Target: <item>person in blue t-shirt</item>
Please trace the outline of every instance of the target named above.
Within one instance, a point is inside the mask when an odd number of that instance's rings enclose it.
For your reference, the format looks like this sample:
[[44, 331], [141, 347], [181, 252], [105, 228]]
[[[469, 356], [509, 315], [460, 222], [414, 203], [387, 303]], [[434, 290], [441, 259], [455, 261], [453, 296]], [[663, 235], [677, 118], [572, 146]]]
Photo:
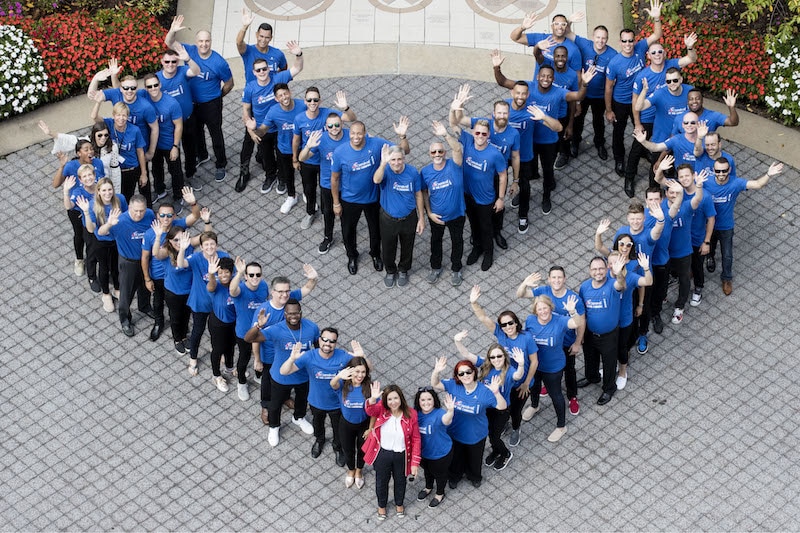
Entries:
[[[195, 247], [200, 247], [200, 240], [199, 236], [192, 237], [189, 232], [178, 226], [172, 226], [166, 235], [165, 243], [168, 254], [164, 284], [165, 292], [165, 303], [169, 311], [171, 332], [174, 344], [175, 352], [180, 356], [185, 356], [189, 345], [188, 337], [189, 323], [192, 314], [188, 304], [188, 299], [191, 291], [192, 273], [190, 269], [179, 267], [178, 264], [183, 264], [186, 257], [192, 255]], [[211, 227], [209, 222], [207, 228]]]
[[275, 73], [288, 69], [288, 65], [284, 53], [278, 49], [270, 46], [273, 36], [273, 28], [271, 24], [264, 22], [259, 25], [255, 34], [256, 44], [245, 44], [245, 37], [254, 19], [253, 12], [243, 6], [241, 16], [242, 26], [237, 33], [235, 42], [238, 52], [242, 58], [245, 75], [245, 82], [248, 83], [256, 79], [250, 71], [255, 59], [266, 59], [270, 72]]
[[[372, 180], [380, 162], [380, 156], [383, 144], [393, 144], [383, 138], [368, 136], [363, 122], [356, 121], [351, 124], [349, 143], [340, 145], [333, 153], [331, 161], [331, 188], [334, 214], [341, 219], [342, 235], [348, 258], [348, 270], [351, 275], [356, 275], [358, 270], [357, 225], [363, 211], [368, 225], [370, 254], [376, 271], [382, 271], [384, 266], [381, 256], [380, 244], [378, 187]], [[408, 121], [402, 117], [399, 124], [393, 124], [394, 131], [399, 137], [399, 145], [406, 155], [411, 151], [406, 137]], [[295, 130], [295, 139], [299, 140], [299, 133]]]
[[661, 142], [654, 142], [646, 139], [646, 134], [644, 131], [634, 130], [633, 134], [636, 140], [651, 152], [662, 152], [671, 151], [675, 159], [675, 165], [679, 166], [686, 163], [693, 167], [696, 161], [695, 150], [695, 142], [698, 136], [697, 131], [698, 119], [697, 115], [691, 112], [684, 113], [683, 124], [685, 131], [683, 134], [674, 135]]
[[155, 215], [152, 210], [148, 209], [146, 199], [141, 195], [135, 195], [131, 198], [128, 211], [122, 214], [119, 209], [112, 209], [106, 222], [97, 229], [97, 233], [102, 236], [109, 235], [113, 237], [117, 245], [119, 260], [119, 271], [120, 293], [118, 305], [119, 316], [122, 330], [125, 335], [131, 337], [135, 334], [130, 308], [134, 293], [136, 293], [139, 311], [149, 316], [154, 317], [148, 292], [143, 283], [141, 266], [142, 242], [145, 234], [155, 219]]
[[[407, 286], [409, 279], [409, 273], [413, 259], [415, 235], [421, 235], [425, 227], [425, 221], [421, 178], [417, 169], [405, 163], [405, 156], [401, 147], [384, 145], [381, 151], [381, 162], [373, 177], [373, 181], [379, 185], [380, 191], [379, 199], [381, 207], [379, 220], [380, 228], [382, 256], [386, 271], [384, 282], [387, 288], [393, 287], [396, 282], [399, 287]], [[396, 260], [398, 241], [400, 245], [400, 260]]]
[[[570, 92], [577, 92], [579, 88], [578, 72], [567, 67], [568, 55], [567, 47], [561, 46], [556, 46], [553, 52], [553, 60], [545, 59], [542, 49], [544, 47], [537, 45], [534, 50], [534, 56], [537, 63], [551, 65], [554, 69], [552, 86]], [[563, 100], [559, 106], [559, 110], [556, 116], [563, 127], [558, 136], [558, 155], [553, 168], [557, 170], [563, 169], [568, 164], [570, 156], [570, 139], [572, 135], [576, 104], [581, 101], [569, 101]], [[549, 42], [544, 40], [541, 44], [547, 43], [547, 47], [553, 45]]]
[[241, 281], [245, 267], [244, 262], [238, 257], [235, 263], [231, 257], [220, 257], [209, 260], [208, 269], [208, 281], [205, 287], [212, 299], [212, 311], [209, 317], [208, 324], [212, 348], [211, 353], [212, 381], [220, 392], [228, 392], [229, 388], [226, 377], [222, 375], [220, 367], [221, 359], [224, 355], [225, 369], [225, 375], [232, 377], [233, 369], [233, 355], [235, 347], [235, 307], [229, 291], [231, 285], [237, 286]]
[[448, 473], [453, 456], [452, 449], [452, 440], [446, 429], [452, 423], [455, 406], [453, 396], [445, 394], [444, 403], [440, 402], [438, 394], [429, 386], [419, 388], [414, 400], [414, 406], [418, 415], [418, 423], [422, 444], [421, 461], [420, 465], [423, 469], [425, 478], [425, 488], [418, 493], [417, 501], [424, 501], [433, 491], [435, 481], [436, 491], [433, 499], [429, 502], [428, 507], [433, 508], [437, 507], [444, 499]]
[[234, 88], [234, 80], [228, 63], [222, 56], [211, 48], [211, 33], [206, 30], [200, 30], [195, 35], [195, 45], [179, 43], [176, 39], [176, 33], [183, 29], [183, 15], [176, 15], [165, 37], [165, 44], [178, 52], [181, 45], [193, 60], [197, 63], [201, 70], [200, 74], [190, 79], [189, 84], [194, 104], [196, 155], [199, 164], [209, 160], [208, 152], [205, 140], [204, 127], [208, 128], [216, 161], [215, 181], [220, 182], [225, 179], [227, 160], [222, 129], [222, 98]]
[[612, 141], [612, 150], [615, 162], [615, 171], [620, 177], [624, 177], [625, 165], [625, 130], [628, 121], [633, 121], [632, 108], [632, 93], [635, 77], [645, 66], [646, 53], [649, 47], [660, 40], [663, 34], [662, 26], [660, 17], [662, 4], [660, 0], [650, 0], [650, 9], [645, 9], [653, 20], [653, 33], [643, 40], [637, 42], [634, 29], [626, 28], [620, 31], [620, 52], [612, 58], [606, 68], [606, 83], [604, 92], [605, 108], [605, 119], [613, 124]]
[[254, 322], [256, 310], [267, 300], [269, 293], [268, 285], [263, 279], [263, 270], [261, 264], [255, 261], [246, 263], [242, 261], [242, 269], [237, 264], [237, 271], [244, 270], [244, 279], [237, 285], [232, 285], [229, 290], [236, 312], [235, 338], [239, 353], [236, 366], [238, 383], [238, 396], [241, 401], [248, 401], [250, 396], [247, 381], [247, 370], [252, 354], [252, 343], [247, 342], [243, 339]]
[[[509, 38], [513, 41], [528, 46], [535, 46], [541, 41], [546, 39], [552, 41], [553, 45], [564, 46], [568, 51], [570, 57], [569, 68], [577, 72], [581, 71], [581, 59], [580, 52], [575, 43], [567, 38], [567, 32], [570, 21], [564, 14], [555, 14], [551, 21], [551, 34], [534, 32], [524, 33], [534, 25], [538, 18], [536, 13], [532, 12], [526, 14], [522, 21], [521, 25], [512, 30]], [[545, 57], [552, 62], [554, 51], [548, 48], [545, 52]], [[533, 80], [537, 78], [540, 65], [537, 61], [534, 66]]]
[[360, 356], [354, 356], [348, 362], [345, 367], [330, 380], [330, 386], [336, 393], [338, 397], [342, 416], [338, 427], [339, 437], [345, 458], [346, 475], [345, 480], [345, 487], [349, 489], [354, 483], [359, 490], [364, 486], [363, 469], [365, 464], [363, 446], [365, 439], [369, 432], [370, 419], [365, 410], [365, 402], [370, 396], [371, 380], [369, 364], [365, 358]]
[[279, 169], [276, 163], [276, 152], [279, 132], [267, 129], [267, 114], [277, 104], [276, 91], [279, 85], [284, 86], [303, 70], [304, 63], [301, 47], [295, 42], [291, 41], [286, 45], [295, 56], [294, 64], [289, 70], [271, 71], [268, 59], [256, 56], [250, 64], [245, 66], [245, 71], [250, 74], [242, 96], [243, 118], [246, 128], [240, 155], [240, 175], [234, 188], [238, 192], [243, 192], [250, 178], [250, 160], [254, 147], [258, 144], [257, 160], [261, 162], [262, 168], [265, 172], [265, 179], [262, 193], [268, 192], [275, 180], [276, 173]]
[[[285, 189], [290, 176], [293, 185], [295, 166], [292, 145], [294, 135], [295, 121], [299, 113], [304, 113], [307, 109], [304, 100], [293, 98], [287, 83], [277, 83], [273, 88], [275, 99], [278, 105], [273, 105], [267, 112], [263, 125], [266, 129], [265, 137], [274, 134], [277, 149], [276, 156], [278, 172], [278, 191]], [[304, 223], [301, 223], [301, 229], [306, 229], [304, 218]], [[313, 216], [309, 220], [313, 222]]]
[[184, 128], [184, 124], [181, 107], [177, 100], [169, 95], [162, 92], [160, 79], [154, 74], [147, 74], [144, 79], [145, 90], [140, 91], [140, 97], [151, 103], [155, 111], [159, 128], [158, 138], [152, 164], [155, 197], [153, 201], [158, 201], [167, 196], [164, 178], [164, 161], [170, 173], [173, 197], [176, 212], [180, 212], [184, 178], [180, 162], [180, 149]]
[[706, 194], [712, 197], [716, 212], [715, 226], [710, 245], [710, 256], [715, 255], [716, 243], [720, 243], [722, 259], [722, 268], [721, 277], [723, 293], [727, 296], [732, 293], [733, 236], [734, 232], [734, 208], [740, 193], [749, 190], [758, 190], [764, 187], [772, 177], [781, 173], [783, 169], [783, 163], [772, 162], [765, 174], [757, 179], [747, 180], [731, 174], [731, 167], [726, 158], [719, 158], [714, 163], [714, 180], [710, 180], [705, 183]]
[[705, 170], [710, 176], [714, 174], [714, 162], [721, 157], [725, 158], [730, 163], [730, 174], [737, 175], [736, 166], [734, 158], [731, 154], [722, 150], [723, 144], [723, 140], [718, 132], [711, 132], [705, 122], [699, 121], [697, 128], [697, 139], [695, 140], [694, 153], [696, 160], [694, 166], [695, 173]]
[[431, 163], [422, 168], [420, 172], [423, 182], [423, 198], [430, 223], [431, 235], [431, 256], [430, 261], [431, 271], [426, 279], [430, 283], [436, 283], [442, 272], [442, 255], [444, 231], [448, 229], [451, 240], [451, 284], [458, 287], [462, 281], [463, 232], [465, 220], [465, 210], [463, 172], [463, 148], [460, 142], [452, 136], [445, 126], [437, 121], [433, 121], [433, 133], [447, 142], [452, 152], [452, 158], [448, 158], [444, 144], [439, 139], [431, 143], [429, 149]]
[[[585, 377], [577, 382], [578, 388], [583, 388], [593, 383], [600, 383], [602, 378], [602, 393], [597, 402], [598, 405], [605, 405], [611, 400], [616, 390], [616, 364], [618, 348], [618, 327], [622, 294], [625, 289], [625, 279], [621, 273], [626, 261], [620, 257], [616, 261], [609, 263], [603, 256], [596, 256], [590, 261], [589, 268], [590, 278], [582, 283], [578, 292], [586, 310], [586, 330], [584, 341]], [[600, 366], [601, 360], [604, 373], [601, 379]], [[607, 276], [610, 268], [611, 276]]]
[[[687, 100], [688, 110], [697, 114], [700, 121], [706, 123], [709, 132], [714, 132], [721, 126], [732, 127], [739, 126], [739, 117], [736, 108], [737, 95], [733, 89], [727, 89], [723, 97], [723, 101], [728, 108], [729, 112], [728, 116], [718, 112], [704, 108], [703, 103], [704, 99], [701, 90], [695, 88], [689, 91]], [[682, 115], [675, 118], [673, 125], [672, 134], [682, 133]]]

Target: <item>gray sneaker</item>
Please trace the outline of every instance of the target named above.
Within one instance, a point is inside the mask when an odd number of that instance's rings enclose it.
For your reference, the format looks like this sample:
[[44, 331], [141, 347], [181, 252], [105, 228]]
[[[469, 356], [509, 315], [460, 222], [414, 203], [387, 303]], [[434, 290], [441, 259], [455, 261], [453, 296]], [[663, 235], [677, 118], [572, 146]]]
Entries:
[[395, 282], [396, 274], [392, 274], [388, 273], [385, 275], [384, 282], [386, 288], [392, 288], [395, 284]]
[[451, 284], [456, 287], [460, 285], [463, 281], [463, 277], [460, 271], [456, 271], [458, 272], [453, 272], [451, 276]]
[[313, 214], [306, 214], [303, 219], [301, 223], [301, 229], [305, 230], [306, 229], [310, 228], [314, 221], [316, 217], [316, 212]]
[[400, 271], [398, 275], [397, 285], [400, 287], [406, 286], [408, 284], [409, 280], [409, 276], [407, 272]]
[[442, 272], [442, 268], [438, 268], [440, 269], [432, 269], [427, 277], [427, 281], [432, 284], [437, 282], [438, 281], [440, 277]]
[[201, 182], [195, 177], [190, 177], [192, 178], [187, 177], [185, 180], [185, 185], [188, 186], [194, 190], [192, 191], [198, 191], [196, 192], [202, 191], [203, 187]]
[[518, 446], [520, 442], [520, 434], [519, 429], [515, 429], [517, 430], [512, 430], [509, 441], [509, 445], [513, 447]]
[[226, 169], [224, 168], [217, 168], [215, 171], [215, 181], [219, 183], [224, 181], [226, 177]]

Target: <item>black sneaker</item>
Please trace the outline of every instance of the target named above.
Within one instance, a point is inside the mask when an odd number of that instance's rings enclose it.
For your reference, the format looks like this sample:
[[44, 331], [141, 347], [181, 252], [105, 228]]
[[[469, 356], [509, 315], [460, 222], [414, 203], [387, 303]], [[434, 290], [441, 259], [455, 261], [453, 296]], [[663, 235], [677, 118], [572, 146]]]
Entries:
[[96, 278], [89, 280], [89, 283], [91, 291], [95, 293], [99, 293], [101, 292], [101, 288], [99, 280]]
[[265, 178], [260, 190], [261, 194], [265, 194], [271, 191], [275, 183], [275, 179], [273, 178]]
[[320, 244], [318, 248], [318, 253], [322, 255], [327, 254], [330, 250], [332, 246], [332, 240], [327, 238], [324, 238], [322, 242]]
[[179, 341], [174, 343], [174, 346], [175, 350], [178, 355], [185, 355], [186, 353], [186, 348], [183, 342]]
[[508, 464], [513, 457], [513, 452], [509, 451], [507, 456], [502, 456], [498, 457], [494, 464], [494, 469], [498, 471], [505, 469]]
[[185, 185], [188, 186], [197, 192], [202, 191], [203, 187], [201, 182], [194, 177], [187, 177], [185, 181]]
[[527, 219], [521, 219], [519, 220], [518, 229], [518, 233], [521, 234], [526, 234], [527, 232], [529, 227]]
[[560, 170], [566, 167], [569, 161], [569, 156], [563, 153], [559, 153], [554, 165], [554, 170]]
[[279, 180], [278, 181], [276, 192], [279, 196], [280, 195], [286, 194], [288, 189], [286, 184]]
[[663, 332], [664, 326], [663, 322], [661, 318], [660, 314], [656, 314], [653, 318], [652, 320], [653, 324], [653, 329], [655, 333], [660, 334]]
[[551, 213], [552, 207], [551, 200], [548, 198], [543, 198], [541, 206], [542, 214], [547, 215]]
[[500, 456], [499, 454], [493, 451], [485, 458], [484, 465], [489, 466], [493, 465]]
[[510, 204], [512, 208], [517, 208], [519, 207], [520, 199], [520, 195], [516, 194], [511, 200]]
[[709, 255], [707, 256], [706, 257], [706, 268], [709, 273], [713, 273], [716, 269], [716, 262], [714, 256], [710, 255]]

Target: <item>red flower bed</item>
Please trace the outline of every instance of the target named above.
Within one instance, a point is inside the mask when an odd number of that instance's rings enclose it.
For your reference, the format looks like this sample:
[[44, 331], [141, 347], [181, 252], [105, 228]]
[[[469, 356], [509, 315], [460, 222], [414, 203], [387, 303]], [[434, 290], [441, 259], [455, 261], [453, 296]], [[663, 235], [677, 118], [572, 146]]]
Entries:
[[[693, 31], [699, 35], [696, 47], [698, 58], [696, 62], [683, 70], [686, 82], [719, 95], [724, 95], [726, 89], [734, 89], [740, 97], [749, 101], [762, 101], [766, 93], [766, 82], [772, 60], [766, 52], [762, 35], [739, 29], [730, 29], [724, 25], [702, 24], [693, 24], [682, 17], [673, 22], [663, 23], [664, 35], [661, 41], [669, 57], [680, 57], [686, 54], [686, 50], [683, 37]], [[652, 33], [652, 21], [648, 21], [641, 31], [639, 37], [643, 38]]]
[[32, 38], [43, 59], [48, 78], [48, 100], [52, 101], [83, 92], [96, 72], [106, 67], [109, 59], [118, 58], [124, 74], [140, 75], [159, 68], [159, 59], [165, 48], [163, 41], [166, 30], [159, 25], [156, 19], [141, 10], [132, 8], [104, 10], [92, 16], [85, 12], [50, 15], [36, 19], [28, 17], [8, 17], [0, 22], [19, 26]]

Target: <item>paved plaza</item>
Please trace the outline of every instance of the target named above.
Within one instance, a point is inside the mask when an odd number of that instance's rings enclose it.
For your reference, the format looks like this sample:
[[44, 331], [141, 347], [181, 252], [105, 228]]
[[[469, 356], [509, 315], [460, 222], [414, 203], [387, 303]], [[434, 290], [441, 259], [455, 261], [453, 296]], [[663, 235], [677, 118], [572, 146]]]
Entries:
[[[742, 194], [737, 207], [733, 295], [723, 296], [717, 272], [708, 276], [701, 307], [687, 307], [682, 326], [666, 325], [663, 335], [651, 334], [650, 352], [632, 356], [628, 384], [607, 406], [598, 407], [599, 387], [580, 390], [581, 415], [567, 418], [568, 433], [557, 445], [546, 442], [556, 420], [548, 397], [533, 420], [522, 424], [522, 441], [504, 472], [487, 469], [480, 490], [462, 482], [436, 510], [414, 500], [422, 479], [409, 485], [405, 518], [375, 523], [374, 475], [368, 467], [364, 489], [344, 489], [344, 470], [335, 465], [329, 444], [317, 460], [310, 458], [312, 439], [290, 423], [284, 410], [280, 446], [271, 449], [259, 416], [256, 385], [251, 384], [251, 401], [241, 403], [234, 390], [224, 395], [212, 385], [207, 335], [201, 348], [199, 377], [188, 376], [185, 358], [175, 355], [168, 332], [155, 344], [146, 338], [153, 321], [134, 312], [137, 334], [132, 340], [121, 333], [116, 315], [103, 312], [100, 300], [72, 270], [71, 232], [61, 204], [61, 193], [49, 187], [56, 160], [45, 142], [0, 159], [5, 192], [0, 207], [8, 232], [3, 240], [2, 337], [3, 366], [0, 393], [0, 530], [201, 530], [322, 531], [677, 530], [797, 530], [800, 523], [800, 424], [795, 413], [800, 396], [789, 371], [800, 366], [798, 323], [798, 171], [789, 167], [763, 190]], [[451, 336], [460, 329], [469, 328], [468, 347], [480, 353], [493, 339], [469, 310], [468, 295], [473, 283], [482, 286], [481, 302], [491, 317], [507, 307], [526, 317], [525, 301], [513, 299], [515, 288], [527, 274], [561, 263], [573, 288], [588, 276], [595, 226], [605, 216], [622, 225], [628, 202], [610, 161], [602, 163], [585, 141], [581, 155], [557, 175], [551, 215], [540, 213], [541, 180], [532, 184], [531, 231], [517, 235], [515, 209], [507, 210], [505, 235], [511, 248], [497, 253], [491, 271], [465, 266], [465, 283], [454, 289], [444, 277], [436, 286], [427, 284], [430, 230], [417, 238], [410, 286], [387, 290], [367, 259], [366, 224], [359, 226], [360, 272], [350, 277], [337, 222], [335, 247], [324, 257], [316, 252], [323, 233], [320, 219], [308, 230], [301, 230], [302, 202], [286, 216], [277, 212], [284, 197], [260, 194], [258, 177], [240, 195], [234, 192], [242, 132], [239, 87], [225, 98], [225, 130], [229, 161], [227, 181], [215, 185], [210, 162], [198, 172], [205, 185], [198, 199], [210, 207], [222, 249], [263, 264], [267, 280], [280, 273], [302, 285], [302, 263], [309, 262], [321, 273], [318, 287], [304, 302], [305, 317], [340, 329], [342, 341], [359, 340], [375, 365], [375, 379], [400, 385], [408, 397], [428, 382], [435, 356], [448, 355], [450, 370], [456, 358]], [[294, 81], [296, 96], [308, 85], [318, 85], [327, 104], [341, 88], [371, 134], [392, 138], [391, 125], [402, 113], [410, 116], [411, 165], [426, 165], [431, 119], [442, 119], [461, 80], [407, 75]], [[757, 178], [772, 160], [741, 145], [727, 144], [742, 177]], [[488, 83], [474, 83], [468, 114], [485, 114], [506, 91]], [[663, 317], [667, 317], [677, 289], [671, 288]]]

